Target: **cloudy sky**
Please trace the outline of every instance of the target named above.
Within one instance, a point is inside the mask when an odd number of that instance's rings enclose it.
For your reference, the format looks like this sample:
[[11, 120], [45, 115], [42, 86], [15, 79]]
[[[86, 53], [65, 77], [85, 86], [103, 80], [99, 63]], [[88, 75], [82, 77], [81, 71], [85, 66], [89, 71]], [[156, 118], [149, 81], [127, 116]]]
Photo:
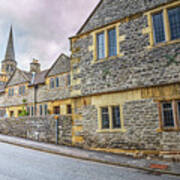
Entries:
[[69, 55], [70, 54], [69, 49], [70, 47], [68, 38], [72, 36], [76, 33], [97, 4], [100, 0], [0, 0], [0, 59], [3, 60], [7, 43], [10, 25], [13, 24], [14, 40], [16, 59], [18, 63], [18, 67], [25, 69], [29, 69], [29, 64], [32, 60], [34, 58], [38, 59], [42, 65], [42, 69], [48, 68], [56, 59], [59, 55], [63, 52]]

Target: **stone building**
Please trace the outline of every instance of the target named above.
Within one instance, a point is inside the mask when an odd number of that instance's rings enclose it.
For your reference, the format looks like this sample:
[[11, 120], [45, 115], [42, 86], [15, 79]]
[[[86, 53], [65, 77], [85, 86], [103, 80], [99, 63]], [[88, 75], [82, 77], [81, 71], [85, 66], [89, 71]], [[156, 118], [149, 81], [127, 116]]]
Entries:
[[[38, 72], [25, 72], [17, 69], [8, 81], [0, 96], [1, 108], [5, 108], [9, 116], [16, 115], [21, 112], [22, 107], [25, 103], [27, 110], [31, 116], [36, 115], [41, 116], [50, 113], [71, 115], [73, 120], [72, 127], [72, 140], [73, 144], [95, 149], [105, 149], [110, 151], [129, 152], [135, 152], [140, 151], [157, 154], [165, 151], [180, 152], [180, 59], [180, 1], [178, 0], [109, 0], [101, 0], [76, 35], [70, 38], [71, 46], [71, 58], [61, 55], [50, 69], [44, 71], [40, 71], [40, 66], [37, 61], [33, 61], [31, 70]], [[27, 101], [23, 104], [24, 97]]]

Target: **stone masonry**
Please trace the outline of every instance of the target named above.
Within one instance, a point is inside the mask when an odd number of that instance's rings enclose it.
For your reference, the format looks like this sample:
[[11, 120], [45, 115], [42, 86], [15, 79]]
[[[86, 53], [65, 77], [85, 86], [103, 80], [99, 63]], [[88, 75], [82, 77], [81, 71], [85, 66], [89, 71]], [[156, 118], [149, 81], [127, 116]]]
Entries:
[[[56, 141], [56, 119], [54, 119], [54, 116], [48, 116], [44, 117], [27, 117], [9, 118], [1, 119], [0, 122], [0, 133], [12, 136], [15, 136], [43, 142], [55, 143]], [[59, 138], [58, 144], [67, 144], [71, 145], [72, 133], [72, 121], [71, 117], [65, 116], [60, 116], [59, 119], [59, 126], [58, 130]]]

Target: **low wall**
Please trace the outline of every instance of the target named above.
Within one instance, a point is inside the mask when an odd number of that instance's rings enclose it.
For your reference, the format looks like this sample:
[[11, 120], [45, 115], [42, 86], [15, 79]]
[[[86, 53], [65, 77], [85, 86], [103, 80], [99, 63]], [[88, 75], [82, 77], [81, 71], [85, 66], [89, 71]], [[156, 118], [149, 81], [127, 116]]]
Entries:
[[56, 130], [57, 128], [58, 129], [58, 143], [61, 144], [71, 144], [72, 134], [72, 118], [69, 116], [60, 116], [58, 117], [59, 121], [59, 126], [58, 128], [55, 126], [57, 125], [56, 120], [53, 116], [48, 116], [44, 117], [28, 117], [8, 118], [0, 118], [0, 133], [3, 134], [7, 135], [20, 137], [43, 142], [56, 143]]

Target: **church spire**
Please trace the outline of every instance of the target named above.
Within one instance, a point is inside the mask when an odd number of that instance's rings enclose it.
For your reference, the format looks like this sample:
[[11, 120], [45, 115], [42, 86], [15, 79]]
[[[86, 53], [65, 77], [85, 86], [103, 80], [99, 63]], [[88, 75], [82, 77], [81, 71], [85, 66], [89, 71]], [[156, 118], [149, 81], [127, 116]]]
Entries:
[[2, 62], [1, 67], [1, 71], [9, 76], [15, 71], [17, 64], [16, 60], [15, 59], [14, 45], [13, 38], [13, 33], [12, 24], [10, 28], [8, 43], [7, 46], [4, 60]]
[[14, 46], [13, 37], [13, 33], [12, 24], [10, 28], [10, 29], [8, 42], [6, 50], [5, 59], [3, 60], [11, 60], [15, 61], [15, 57]]

